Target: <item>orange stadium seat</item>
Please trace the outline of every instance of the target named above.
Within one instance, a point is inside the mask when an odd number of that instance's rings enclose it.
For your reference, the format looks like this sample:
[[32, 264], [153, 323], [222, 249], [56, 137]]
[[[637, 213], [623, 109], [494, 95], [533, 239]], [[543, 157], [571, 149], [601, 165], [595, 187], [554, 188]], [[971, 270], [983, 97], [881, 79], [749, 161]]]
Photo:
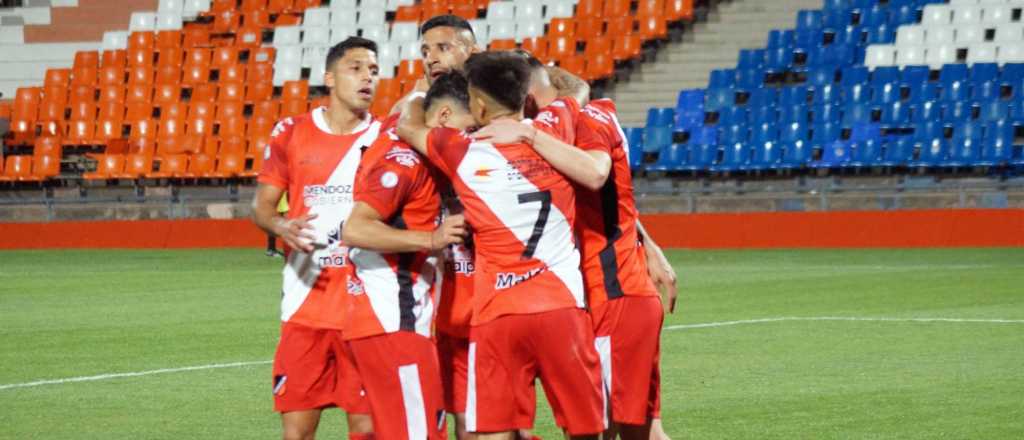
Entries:
[[273, 65], [270, 63], [260, 62], [258, 63], [252, 63], [248, 64], [246, 72], [246, 81], [249, 83], [268, 82], [273, 80]]
[[55, 177], [60, 174], [60, 164], [61, 162], [59, 154], [45, 154], [35, 153], [33, 156], [32, 177], [24, 180], [32, 180], [41, 181]]
[[153, 91], [152, 86], [148, 84], [130, 84], [126, 89], [126, 103], [139, 102], [151, 103]]
[[499, 50], [511, 50], [516, 48], [516, 43], [514, 39], [497, 39], [491, 41], [489, 47], [490, 50], [498, 51]]
[[229, 33], [240, 26], [241, 12], [234, 9], [216, 12], [211, 30], [215, 34], [224, 34]]
[[607, 27], [605, 35], [615, 38], [634, 34], [635, 22], [634, 17], [626, 15], [628, 16], [614, 17], [608, 19], [606, 25]]
[[167, 50], [177, 49], [182, 46], [183, 34], [182, 30], [162, 30], [156, 34], [155, 48], [162, 53]]
[[285, 12], [291, 9], [294, 4], [294, 0], [269, 0], [267, 6], [268, 11], [272, 13], [280, 13]]
[[236, 8], [237, 4], [237, 0], [213, 0], [210, 9], [209, 14], [211, 15], [228, 10], [232, 10]]
[[68, 133], [63, 142], [68, 145], [84, 145], [94, 143], [96, 123], [93, 119], [86, 120], [80, 119], [73, 119], [69, 122]]
[[245, 95], [245, 86], [241, 83], [221, 83], [218, 95], [217, 100], [221, 102], [232, 101], [244, 101]]
[[467, 20], [472, 20], [478, 18], [478, 10], [476, 6], [471, 4], [458, 4], [452, 6], [451, 10], [451, 14], [455, 15]]
[[631, 0], [605, 0], [603, 7], [603, 17], [613, 17], [625, 15], [629, 15], [631, 11]]
[[665, 3], [664, 16], [668, 21], [691, 20], [693, 17], [694, 8], [693, 4], [693, 0], [666, 0]]
[[74, 58], [73, 68], [83, 68], [87, 67], [96, 68], [100, 68], [99, 59], [99, 51], [77, 51]]
[[159, 121], [158, 125], [157, 138], [162, 139], [185, 136], [185, 118], [164, 118]]
[[559, 37], [563, 36], [568, 37], [573, 37], [575, 34], [575, 22], [569, 18], [553, 18], [549, 25], [547, 36], [552, 37]]
[[123, 67], [107, 66], [100, 69], [97, 84], [100, 86], [122, 84], [125, 82], [125, 75]]
[[659, 40], [667, 38], [668, 34], [667, 23], [664, 17], [660, 14], [654, 14], [652, 15], [643, 15], [637, 16], [638, 27], [641, 38], [646, 41], [653, 40]]
[[306, 9], [318, 7], [321, 5], [321, 0], [294, 0], [294, 5], [292, 10], [298, 12], [303, 11]]
[[282, 100], [299, 99], [308, 99], [308, 83], [302, 79], [298, 81], [288, 81], [284, 83], [281, 96]]
[[179, 101], [164, 105], [160, 109], [160, 119], [162, 120], [170, 118], [173, 119], [177, 118], [184, 119], [188, 117], [189, 110], [190, 108], [188, 103]]
[[182, 49], [176, 47], [174, 48], [169, 48], [161, 50], [157, 54], [157, 66], [175, 66], [180, 68], [184, 62], [185, 57]]
[[605, 33], [604, 28], [604, 19], [598, 16], [578, 16], [575, 20], [575, 36], [577, 40], [585, 40], [603, 35]]
[[573, 55], [560, 60], [559, 66], [569, 72], [579, 77], [584, 77], [585, 73], [585, 57], [581, 55]]
[[123, 69], [127, 66], [127, 50], [119, 49], [117, 50], [107, 50], [102, 52], [101, 63], [101, 67], [115, 67]]
[[251, 50], [248, 62], [250, 65], [254, 63], [268, 63], [272, 64], [276, 58], [276, 49], [272, 47], [261, 47]]
[[187, 65], [193, 65], [209, 67], [211, 65], [212, 55], [211, 49], [205, 48], [191, 48], [187, 50], [184, 63]]
[[182, 46], [186, 48], [203, 47], [210, 45], [210, 31], [205, 27], [195, 26], [191, 27], [187, 26], [183, 30], [183, 37]]
[[153, 64], [155, 51], [153, 49], [143, 48], [135, 48], [133, 49], [128, 49], [127, 56], [128, 66], [152, 66]]
[[246, 135], [250, 139], [263, 136], [269, 136], [276, 122], [274, 119], [265, 117], [259, 117], [254, 115], [249, 121]]
[[208, 66], [196, 64], [188, 64], [190, 65], [185, 65], [183, 71], [182, 84], [186, 86], [190, 86], [207, 83], [210, 78], [210, 70]]
[[239, 9], [243, 12], [261, 11], [267, 9], [267, 0], [242, 0]]
[[153, 84], [155, 75], [154, 66], [150, 65], [144, 66], [135, 66], [127, 68], [128, 78], [128, 84], [131, 85], [142, 84], [149, 85]]
[[271, 123], [275, 122], [278, 118], [280, 107], [279, 102], [274, 100], [257, 101], [253, 106], [252, 119], [264, 118], [269, 119]]
[[94, 156], [97, 161], [95, 171], [83, 173], [83, 178], [87, 180], [103, 180], [112, 179], [124, 172], [125, 164], [125, 157], [121, 154], [104, 154]]
[[547, 53], [548, 57], [552, 59], [559, 60], [574, 55], [576, 52], [576, 43], [574, 38], [564, 37], [551, 37], [548, 43], [549, 45]]
[[242, 48], [253, 48], [259, 46], [262, 42], [263, 38], [262, 35], [263, 33], [262, 28], [257, 25], [247, 26], [238, 29], [235, 33], [235, 42], [234, 40], [235, 47]]
[[244, 170], [245, 164], [245, 158], [243, 153], [221, 153], [218, 157], [216, 168], [211, 174], [213, 176], [223, 178], [239, 177]]
[[450, 6], [446, 4], [434, 3], [429, 4], [423, 4], [421, 8], [421, 21], [426, 21], [436, 16], [449, 14], [451, 10]]
[[244, 117], [244, 105], [242, 102], [234, 101], [227, 101], [229, 102], [224, 102], [217, 105], [214, 120], [219, 123], [231, 118], [239, 118]]
[[119, 102], [123, 104], [126, 100], [125, 87], [118, 85], [109, 85], [107, 86], [100, 87], [99, 92], [99, 102]]
[[25, 155], [19, 155], [17, 156], [7, 156], [4, 168], [3, 180], [10, 181], [24, 180], [31, 177], [32, 157]]
[[167, 178], [178, 177], [182, 175], [186, 172], [188, 165], [188, 156], [181, 154], [168, 154], [160, 157], [158, 170], [148, 173], [146, 177], [155, 178]]
[[307, 111], [308, 103], [304, 100], [292, 100], [288, 101], [281, 101], [280, 118], [285, 118], [300, 115]]
[[153, 168], [153, 158], [151, 154], [139, 153], [131, 154], [126, 156], [124, 171], [116, 176], [116, 177], [124, 179], [138, 179], [143, 177], [152, 172]]
[[226, 119], [218, 123], [218, 128], [217, 137], [221, 140], [235, 137], [244, 138], [246, 133], [246, 119], [243, 117], [235, 117], [233, 118]]
[[191, 135], [208, 136], [212, 136], [214, 133], [214, 122], [212, 117], [202, 116], [188, 118], [187, 133]]
[[647, 15], [664, 13], [665, 7], [665, 0], [638, 0], [637, 15]]
[[127, 48], [130, 52], [131, 49], [147, 49], [151, 51], [155, 49], [155, 33], [151, 31], [137, 31], [130, 34], [127, 41]]
[[10, 119], [11, 115], [11, 106], [12, 108], [11, 102], [0, 101], [0, 118], [6, 119]]
[[399, 68], [396, 77], [401, 80], [411, 80], [414, 82], [418, 79], [423, 77], [424, 73], [424, 68], [422, 60], [416, 59], [418, 60], [402, 60], [399, 64]]
[[96, 84], [98, 73], [98, 69], [95, 67], [76, 67], [72, 69], [71, 82], [72, 85], [92, 85]]
[[179, 65], [175, 65], [173, 66], [159, 66], [156, 71], [155, 80], [155, 84], [177, 83], [181, 82], [183, 68]]
[[56, 86], [66, 86], [70, 84], [71, 69], [48, 69], [46, 72], [43, 87]]
[[612, 39], [608, 36], [600, 36], [586, 40], [584, 54], [589, 59], [598, 54], [607, 54], [611, 52], [612, 48]]
[[29, 117], [34, 118], [39, 104], [42, 98], [42, 87], [23, 87], [17, 89], [12, 112], [13, 117], [32, 115]]
[[534, 38], [525, 38], [521, 44], [521, 48], [529, 52], [535, 57], [543, 62], [547, 59], [548, 41], [546, 37], [538, 37]]
[[220, 68], [218, 74], [218, 81], [223, 82], [245, 82], [246, 78], [246, 66], [239, 64], [237, 65], [225, 66]]
[[234, 65], [238, 63], [238, 52], [236, 48], [232, 47], [219, 47], [214, 50], [211, 62], [211, 67], [214, 68], [221, 68], [219, 67]]
[[215, 162], [214, 156], [206, 153], [200, 153], [191, 155], [188, 166], [187, 171], [181, 175], [181, 177], [192, 178], [206, 178], [211, 177], [214, 170]]
[[261, 39], [262, 28], [272, 27], [272, 19], [268, 11], [262, 10], [247, 11], [243, 11], [242, 22], [243, 29], [247, 28], [252, 29], [259, 30]]
[[15, 116], [11, 119], [9, 128], [11, 135], [11, 144], [26, 144], [30, 142], [34, 139], [36, 131], [34, 121], [33, 119]]
[[179, 102], [181, 98], [181, 86], [176, 83], [159, 83], [155, 86], [154, 93], [153, 104], [157, 107], [177, 102]]
[[235, 136], [222, 139], [219, 147], [215, 153], [221, 154], [230, 153], [234, 154], [245, 155], [247, 151], [247, 143], [246, 138]]
[[190, 99], [193, 103], [198, 101], [209, 102], [215, 102], [219, 93], [219, 89], [218, 84], [208, 83], [206, 84], [201, 84], [193, 86]]
[[421, 8], [417, 5], [404, 5], [398, 7], [395, 13], [395, 22], [419, 22], [421, 15]]
[[577, 4], [575, 13], [577, 17], [600, 17], [603, 11], [603, 0], [580, 0]]
[[591, 81], [608, 78], [614, 75], [614, 62], [611, 56], [607, 53], [597, 53], [590, 56], [585, 56], [587, 60], [585, 73], [583, 77], [586, 81]]
[[101, 143], [105, 143], [111, 140], [121, 138], [123, 131], [123, 120], [120, 118], [108, 117], [102, 117], [97, 120], [95, 135], [97, 141]]
[[79, 102], [94, 102], [96, 90], [91, 85], [75, 85], [77, 86], [72, 86], [69, 92], [69, 99], [72, 104]]
[[273, 95], [273, 83], [270, 81], [260, 81], [256, 82], [250, 82], [247, 87], [245, 97], [245, 102], [256, 102], [271, 99]]
[[215, 114], [215, 104], [211, 101], [191, 101], [187, 117], [189, 118], [198, 117], [207, 117], [212, 118]]
[[140, 119], [131, 123], [131, 128], [129, 136], [129, 139], [155, 139], [157, 134], [157, 125], [153, 119]]
[[56, 121], [64, 119], [64, 109], [65, 105], [63, 101], [46, 99], [42, 101], [38, 107], [38, 111], [36, 119], [38, 121]]
[[98, 105], [98, 110], [97, 119], [108, 118], [114, 118], [119, 119], [124, 118], [126, 111], [125, 104], [122, 99], [121, 101], [100, 101]]
[[615, 61], [622, 61], [637, 58], [641, 55], [642, 49], [642, 41], [638, 35], [629, 35], [616, 39], [613, 47], [612, 54]]
[[41, 154], [44, 155], [56, 155], [60, 156], [62, 153], [62, 148], [61, 141], [58, 137], [48, 136], [38, 137], [34, 142], [33, 149], [33, 155]]

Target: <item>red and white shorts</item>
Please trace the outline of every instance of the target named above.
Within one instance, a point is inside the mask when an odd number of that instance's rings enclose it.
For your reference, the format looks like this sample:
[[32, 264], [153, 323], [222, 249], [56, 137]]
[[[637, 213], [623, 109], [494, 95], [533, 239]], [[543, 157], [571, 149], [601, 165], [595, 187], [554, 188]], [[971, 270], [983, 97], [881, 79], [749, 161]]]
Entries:
[[350, 413], [369, 414], [370, 408], [354, 368], [345, 352], [346, 348], [339, 330], [314, 328], [292, 323], [282, 323], [281, 335], [273, 363], [273, 390], [275, 411], [288, 412], [318, 409], [329, 407], [339, 407]]
[[567, 308], [542, 313], [519, 315], [506, 315], [472, 329], [470, 341], [466, 417], [468, 431], [486, 433], [530, 429], [533, 425], [536, 404], [535, 379], [539, 377], [559, 426], [573, 435], [598, 434], [606, 428], [604, 413], [605, 403], [601, 387], [599, 359], [593, 345], [594, 337], [589, 316], [581, 309]]
[[431, 339], [411, 331], [399, 331], [391, 333], [350, 340], [348, 345], [355, 360], [355, 366], [366, 391], [373, 417], [374, 437], [380, 440], [403, 439], [447, 439], [446, 421], [436, 349]]
[[599, 305], [591, 311], [596, 336], [595, 345], [601, 360], [603, 385], [610, 396], [611, 420], [619, 424], [642, 425], [651, 419], [660, 417], [660, 371], [659, 366], [661, 329], [664, 317], [663, 307], [659, 297], [624, 296]]
[[465, 413], [466, 407], [468, 360], [469, 339], [438, 333], [436, 337], [445, 405], [446, 410], [450, 413], [456, 414]]

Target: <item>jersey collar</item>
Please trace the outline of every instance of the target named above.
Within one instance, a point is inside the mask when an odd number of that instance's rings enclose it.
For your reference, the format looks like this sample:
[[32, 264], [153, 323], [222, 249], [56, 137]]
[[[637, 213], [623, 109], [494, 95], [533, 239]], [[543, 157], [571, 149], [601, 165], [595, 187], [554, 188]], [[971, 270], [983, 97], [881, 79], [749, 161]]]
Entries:
[[[312, 111], [312, 115], [313, 121], [317, 128], [326, 134], [335, 135], [331, 130], [325, 116], [326, 108], [325, 106], [320, 106]], [[365, 119], [350, 132], [341, 134], [339, 135], [349, 135], [361, 132], [367, 129], [373, 121], [372, 116], [368, 112]]]

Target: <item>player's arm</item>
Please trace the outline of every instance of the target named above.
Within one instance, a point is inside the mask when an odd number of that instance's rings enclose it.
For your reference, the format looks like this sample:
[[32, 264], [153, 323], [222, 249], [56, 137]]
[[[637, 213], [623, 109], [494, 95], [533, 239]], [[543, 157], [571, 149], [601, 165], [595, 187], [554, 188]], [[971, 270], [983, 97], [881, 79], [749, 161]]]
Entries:
[[401, 139], [425, 156], [428, 156], [427, 151], [428, 138], [430, 129], [426, 124], [425, 117], [425, 111], [422, 105], [424, 101], [422, 97], [415, 97], [407, 102], [404, 107], [397, 127], [396, 132]]
[[424, 97], [430, 86], [424, 78], [418, 79], [412, 92], [407, 94], [395, 103], [389, 113], [389, 115], [394, 115], [400, 113], [408, 102], [417, 97]]
[[274, 185], [264, 183], [260, 183], [254, 197], [252, 218], [255, 224], [269, 234], [282, 238], [288, 246], [306, 252], [312, 252], [313, 229], [309, 222], [317, 216], [313, 214], [288, 220], [277, 212], [277, 206], [285, 191], [284, 189]]
[[590, 87], [588, 83], [580, 78], [557, 66], [548, 66], [546, 69], [552, 85], [558, 90], [559, 96], [566, 96], [573, 97], [581, 107], [588, 103], [590, 95]]
[[357, 202], [344, 225], [342, 234], [343, 240], [348, 246], [362, 248], [384, 253], [394, 253], [441, 250], [451, 244], [461, 244], [466, 233], [465, 221], [462, 215], [449, 216], [435, 231], [414, 231], [395, 228], [385, 223], [383, 218], [377, 210], [365, 202]]
[[661, 249], [647, 232], [638, 218], [636, 225], [638, 231], [643, 241], [643, 246], [645, 251], [649, 274], [652, 280], [662, 293], [666, 309], [673, 314], [678, 294], [677, 287], [677, 278], [676, 273]]
[[557, 170], [573, 181], [591, 190], [598, 190], [606, 183], [611, 167], [611, 157], [604, 151], [585, 151], [567, 143], [531, 125], [509, 120], [497, 120], [472, 135], [473, 138], [499, 144], [506, 143], [530, 143], [536, 151]]

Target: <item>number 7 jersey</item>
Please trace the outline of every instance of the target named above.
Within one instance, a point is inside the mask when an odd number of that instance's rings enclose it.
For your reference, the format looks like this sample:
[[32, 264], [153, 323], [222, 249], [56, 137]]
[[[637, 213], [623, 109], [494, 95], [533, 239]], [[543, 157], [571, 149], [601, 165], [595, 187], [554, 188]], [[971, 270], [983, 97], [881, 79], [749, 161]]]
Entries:
[[[579, 254], [574, 241], [575, 194], [572, 185], [530, 146], [525, 144], [496, 145], [472, 140], [464, 132], [438, 127], [430, 132], [427, 143], [428, 158], [448, 177], [465, 209], [465, 215], [474, 232], [475, 264], [472, 325], [480, 325], [504, 315], [537, 313], [566, 308], [583, 308], [585, 304]], [[550, 125], [544, 121], [523, 121], [565, 139], [557, 124]], [[565, 122], [571, 128], [575, 110], [569, 106], [560, 109]]]

